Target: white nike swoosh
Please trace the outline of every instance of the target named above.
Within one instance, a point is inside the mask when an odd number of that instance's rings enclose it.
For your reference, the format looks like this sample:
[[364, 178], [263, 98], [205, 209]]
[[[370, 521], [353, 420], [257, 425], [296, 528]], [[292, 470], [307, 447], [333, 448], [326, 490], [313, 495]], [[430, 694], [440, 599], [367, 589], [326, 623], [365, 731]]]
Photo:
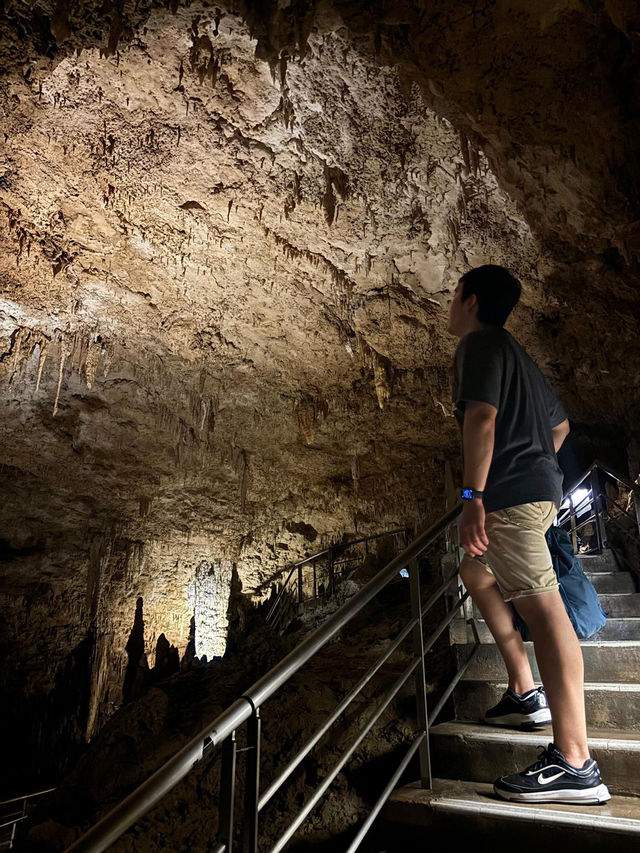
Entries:
[[560, 771], [562, 772], [556, 774], [549, 777], [544, 777], [542, 772], [538, 777], [538, 784], [544, 785], [549, 783], [563, 775], [565, 771]]
[[[537, 769], [525, 771], [524, 775], [535, 775], [545, 771], [543, 769], [541, 772], [540, 768]], [[551, 764], [553, 765], [547, 765], [547, 769], [551, 769], [556, 768], [561, 770], [560, 765], [556, 764]]]

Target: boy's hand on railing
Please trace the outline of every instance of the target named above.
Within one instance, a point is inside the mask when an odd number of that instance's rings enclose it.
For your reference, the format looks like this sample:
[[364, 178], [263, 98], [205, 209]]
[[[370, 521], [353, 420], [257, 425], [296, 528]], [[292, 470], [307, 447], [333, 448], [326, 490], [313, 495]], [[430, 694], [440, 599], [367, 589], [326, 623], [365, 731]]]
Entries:
[[464, 501], [461, 519], [459, 526], [460, 544], [468, 555], [472, 557], [480, 556], [484, 554], [489, 543], [485, 530], [485, 510], [481, 499], [475, 499], [470, 501]]

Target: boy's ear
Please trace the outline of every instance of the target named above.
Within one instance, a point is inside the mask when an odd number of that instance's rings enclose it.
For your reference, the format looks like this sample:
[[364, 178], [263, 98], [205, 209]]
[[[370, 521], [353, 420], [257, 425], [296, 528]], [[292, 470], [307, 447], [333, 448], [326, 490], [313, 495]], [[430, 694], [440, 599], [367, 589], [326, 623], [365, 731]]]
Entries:
[[474, 293], [469, 296], [465, 301], [465, 305], [469, 310], [473, 310], [477, 304], [477, 295]]

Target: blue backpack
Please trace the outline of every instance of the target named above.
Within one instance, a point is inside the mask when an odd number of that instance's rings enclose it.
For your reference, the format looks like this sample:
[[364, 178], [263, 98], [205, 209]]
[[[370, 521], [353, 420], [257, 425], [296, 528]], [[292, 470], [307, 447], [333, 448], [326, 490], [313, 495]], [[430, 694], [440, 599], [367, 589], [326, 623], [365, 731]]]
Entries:
[[[571, 538], [567, 532], [560, 527], [552, 525], [547, 531], [546, 539], [552, 559], [553, 566], [559, 583], [560, 593], [578, 638], [587, 639], [601, 629], [606, 624], [606, 615], [601, 606], [596, 590], [584, 573], [579, 559], [574, 555]], [[524, 642], [532, 639], [527, 625], [510, 602], [514, 616], [514, 626], [521, 634]]]

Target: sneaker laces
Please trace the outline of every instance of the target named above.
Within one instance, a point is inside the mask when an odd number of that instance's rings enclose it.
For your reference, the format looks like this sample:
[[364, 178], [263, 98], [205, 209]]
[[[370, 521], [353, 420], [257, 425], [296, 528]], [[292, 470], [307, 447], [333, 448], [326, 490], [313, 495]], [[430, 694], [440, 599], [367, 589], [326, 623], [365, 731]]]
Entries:
[[538, 759], [525, 769], [528, 771], [533, 771], [541, 769], [550, 763], [554, 763], [555, 759], [553, 754], [556, 749], [551, 742], [547, 747], [540, 745], [537, 748], [542, 751], [538, 753]]

